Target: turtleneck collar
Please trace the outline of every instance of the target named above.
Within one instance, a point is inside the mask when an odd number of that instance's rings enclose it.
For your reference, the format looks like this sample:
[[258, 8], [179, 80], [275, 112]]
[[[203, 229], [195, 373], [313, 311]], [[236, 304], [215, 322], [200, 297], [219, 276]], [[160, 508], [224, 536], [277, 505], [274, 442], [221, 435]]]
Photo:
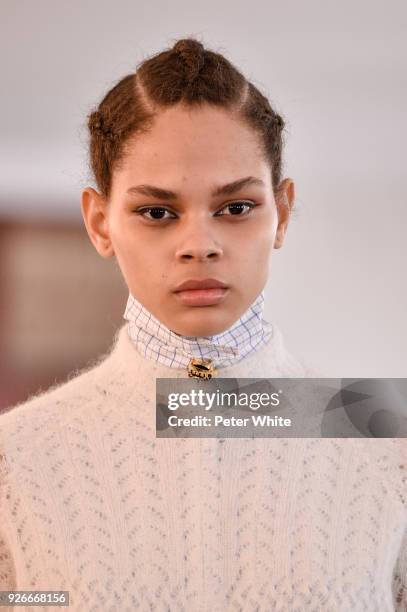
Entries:
[[128, 321], [128, 334], [136, 350], [144, 356], [170, 367], [177, 368], [186, 368], [191, 359], [195, 357], [212, 359], [216, 367], [225, 367], [236, 364], [247, 356], [267, 344], [273, 334], [273, 326], [263, 319], [264, 297], [263, 290], [243, 315], [228, 329], [218, 334], [212, 336], [192, 337], [179, 335], [171, 330], [156, 318], [130, 293], [128, 299], [123, 318]]

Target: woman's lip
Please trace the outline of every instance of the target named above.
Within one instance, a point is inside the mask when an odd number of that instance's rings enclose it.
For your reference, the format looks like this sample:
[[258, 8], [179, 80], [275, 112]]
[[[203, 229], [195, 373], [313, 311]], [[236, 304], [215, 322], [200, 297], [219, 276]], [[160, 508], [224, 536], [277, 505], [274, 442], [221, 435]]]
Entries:
[[182, 303], [191, 306], [206, 306], [216, 304], [222, 301], [225, 297], [229, 290], [228, 288], [215, 287], [217, 288], [203, 289], [198, 289], [178, 291], [174, 293]]

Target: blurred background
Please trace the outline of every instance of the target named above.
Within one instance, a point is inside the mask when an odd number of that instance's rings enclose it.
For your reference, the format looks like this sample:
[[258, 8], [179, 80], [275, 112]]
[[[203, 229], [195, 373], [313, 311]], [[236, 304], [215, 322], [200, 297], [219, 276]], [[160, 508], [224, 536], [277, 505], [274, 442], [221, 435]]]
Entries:
[[407, 9], [404, 2], [263, 1], [252, 4], [234, 1], [193, 3], [182, 0], [137, 3], [130, 1], [62, 0], [2, 0], [0, 6], [2, 95], [0, 101], [0, 410], [25, 399], [35, 392], [65, 379], [110, 346], [126, 305], [127, 291], [115, 261], [100, 258], [88, 239], [80, 213], [80, 192], [85, 185], [94, 185], [88, 169], [86, 116], [117, 79], [134, 70], [139, 62], [183, 37], [196, 36], [206, 45], [228, 56], [265, 94], [287, 121], [285, 175], [295, 179], [297, 210], [291, 222], [284, 248], [275, 252], [267, 292], [266, 318], [279, 324], [290, 350], [329, 377], [403, 377], [407, 376], [406, 201], [404, 189], [406, 126], [406, 36]]

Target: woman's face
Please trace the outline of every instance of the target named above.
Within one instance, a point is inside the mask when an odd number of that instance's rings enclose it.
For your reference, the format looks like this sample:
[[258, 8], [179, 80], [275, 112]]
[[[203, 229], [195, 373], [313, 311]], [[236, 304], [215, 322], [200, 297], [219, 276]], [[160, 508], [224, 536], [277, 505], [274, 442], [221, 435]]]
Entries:
[[[82, 212], [90, 238], [100, 254], [106, 258], [115, 255], [130, 292], [158, 319], [175, 333], [187, 336], [210, 336], [224, 331], [236, 322], [264, 288], [268, 277], [272, 249], [281, 247], [289, 217], [289, 210], [294, 198], [294, 186], [290, 179], [283, 180], [281, 194], [276, 202], [272, 188], [270, 166], [261, 153], [258, 138], [252, 130], [234, 119], [228, 112], [209, 105], [199, 109], [189, 109], [179, 105], [160, 112], [150, 132], [134, 137], [129, 143], [122, 163], [114, 172], [110, 197], [107, 201], [92, 188], [85, 189], [82, 196]], [[197, 293], [176, 293], [177, 286], [188, 280], [209, 279], [219, 280], [228, 287], [225, 291], [214, 294], [204, 302], [197, 300]]]

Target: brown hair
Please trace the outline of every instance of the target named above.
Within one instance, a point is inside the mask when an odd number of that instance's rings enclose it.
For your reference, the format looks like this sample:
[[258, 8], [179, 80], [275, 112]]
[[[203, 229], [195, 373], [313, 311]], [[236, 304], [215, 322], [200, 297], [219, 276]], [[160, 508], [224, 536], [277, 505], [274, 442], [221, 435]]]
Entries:
[[126, 143], [131, 135], [148, 131], [160, 109], [182, 102], [191, 107], [207, 103], [230, 110], [235, 116], [253, 128], [259, 135], [266, 158], [270, 162], [273, 188], [275, 192], [281, 180], [284, 119], [271, 107], [267, 98], [222, 55], [207, 49], [195, 38], [179, 39], [173, 47], [157, 54], [141, 63], [134, 74], [130, 74], [121, 79], [105, 96], [96, 110], [88, 116], [88, 125], [90, 136], [90, 164], [99, 190], [105, 197], [109, 197], [113, 171], [124, 157]]

